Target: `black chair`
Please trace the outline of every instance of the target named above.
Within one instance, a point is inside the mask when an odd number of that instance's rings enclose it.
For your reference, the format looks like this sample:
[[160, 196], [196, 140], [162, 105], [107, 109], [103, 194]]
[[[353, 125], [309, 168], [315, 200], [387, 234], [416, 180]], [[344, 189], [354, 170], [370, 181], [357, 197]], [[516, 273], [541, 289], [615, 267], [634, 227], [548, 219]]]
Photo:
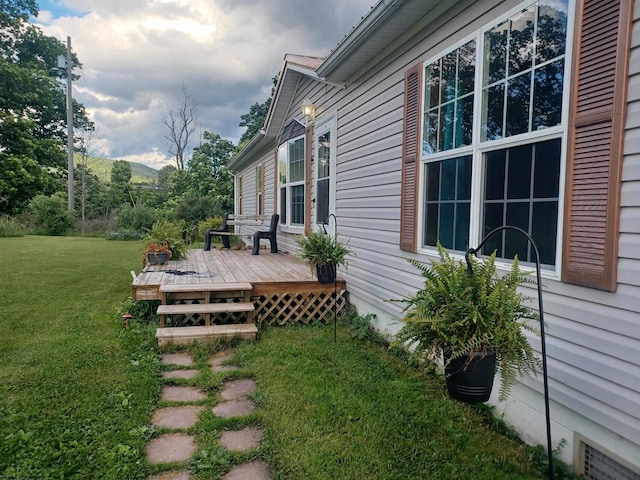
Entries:
[[217, 235], [221, 236], [222, 243], [225, 248], [230, 248], [230, 243], [228, 235], [218, 235], [221, 233], [228, 233], [228, 223], [227, 225], [228, 217], [229, 213], [224, 213], [222, 218], [222, 222], [221, 227], [216, 229], [212, 228], [206, 230], [204, 236], [205, 234], [205, 243], [204, 250], [208, 252], [211, 248], [211, 237]]
[[260, 243], [259, 245], [260, 239], [269, 239], [271, 247], [271, 253], [278, 253], [277, 238], [277, 227], [279, 219], [279, 214], [272, 214], [269, 230], [265, 231], [258, 231], [254, 232], [253, 237], [253, 246], [252, 255], [259, 255]]

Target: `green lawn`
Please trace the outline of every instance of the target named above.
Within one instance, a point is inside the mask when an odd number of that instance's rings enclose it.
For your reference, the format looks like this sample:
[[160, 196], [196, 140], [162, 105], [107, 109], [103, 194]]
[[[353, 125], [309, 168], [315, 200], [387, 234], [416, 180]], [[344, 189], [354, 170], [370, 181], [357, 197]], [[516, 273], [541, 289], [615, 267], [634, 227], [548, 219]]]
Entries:
[[[155, 433], [148, 420], [158, 401], [161, 383], [152, 329], [133, 326], [125, 333], [115, 309], [130, 293], [130, 269], [139, 269], [141, 243], [84, 238], [25, 237], [0, 239], [0, 359], [0, 478], [137, 479], [157, 470], [144, 462], [144, 446]], [[199, 451], [188, 465], [199, 479], [219, 479], [232, 465], [256, 456], [267, 460], [276, 479], [539, 479], [521, 446], [486, 427], [482, 418], [470, 408], [447, 399], [441, 380], [417, 373], [377, 345], [351, 339], [348, 331], [339, 327], [338, 342], [334, 344], [332, 327], [315, 327], [271, 328], [262, 333], [259, 343], [239, 346], [236, 360], [243, 370], [226, 374], [212, 374], [204, 363], [215, 346], [191, 349], [202, 372], [192, 383], [212, 393], [207, 404], [212, 405], [224, 376], [254, 376], [260, 389], [254, 398], [260, 409], [245, 420], [222, 420], [205, 411], [192, 431], [197, 437]], [[266, 434], [259, 450], [245, 454], [228, 454], [217, 443], [219, 432], [249, 424], [263, 425]]]

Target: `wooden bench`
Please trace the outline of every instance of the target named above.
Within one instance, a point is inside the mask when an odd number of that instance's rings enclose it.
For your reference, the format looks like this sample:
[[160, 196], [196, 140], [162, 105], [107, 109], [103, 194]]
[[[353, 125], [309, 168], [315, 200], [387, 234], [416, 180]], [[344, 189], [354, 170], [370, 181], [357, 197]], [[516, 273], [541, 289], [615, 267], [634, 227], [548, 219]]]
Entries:
[[[274, 214], [270, 216], [252, 215], [240, 215], [224, 214], [222, 227], [218, 229], [208, 229], [205, 233], [205, 245], [204, 250], [210, 250], [212, 236], [220, 236], [224, 248], [230, 248], [229, 236], [253, 238], [253, 255], [259, 255], [259, 243], [261, 239], [266, 239], [270, 240], [271, 253], [278, 253], [277, 238], [277, 227], [279, 219], [279, 214]], [[241, 231], [242, 226], [261, 227], [267, 224], [269, 222], [269, 230], [258, 230], [249, 234], [243, 234]], [[232, 224], [235, 228], [234, 233], [228, 230]]]

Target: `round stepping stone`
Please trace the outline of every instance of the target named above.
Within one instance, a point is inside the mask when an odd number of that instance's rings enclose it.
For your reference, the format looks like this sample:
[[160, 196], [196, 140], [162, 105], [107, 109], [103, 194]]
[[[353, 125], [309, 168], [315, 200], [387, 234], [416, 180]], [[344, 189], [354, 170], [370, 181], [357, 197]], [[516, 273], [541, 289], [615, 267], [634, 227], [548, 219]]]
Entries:
[[147, 478], [147, 480], [192, 480], [193, 477], [191, 475], [188, 471], [175, 471], [171, 472], [164, 472], [160, 474], [152, 476]]
[[245, 451], [257, 448], [258, 447], [263, 436], [263, 430], [261, 429], [249, 427], [239, 431], [227, 431], [223, 432], [220, 438], [220, 444], [228, 450], [233, 451]]
[[255, 405], [249, 400], [244, 399], [242, 400], [233, 400], [220, 403], [212, 408], [212, 412], [216, 415], [223, 418], [229, 418], [248, 415], [255, 410]]
[[161, 364], [171, 364], [183, 366], [189, 366], [193, 365], [193, 359], [191, 355], [186, 353], [174, 353], [170, 354], [163, 354], [161, 357]]
[[188, 379], [193, 378], [197, 376], [200, 370], [190, 369], [187, 370], [175, 370], [163, 372], [162, 377], [167, 379], [171, 378], [175, 378]]
[[257, 387], [255, 381], [251, 379], [240, 379], [238, 380], [233, 380], [225, 383], [220, 393], [220, 397], [225, 400], [232, 400], [245, 398], [247, 394], [253, 393]]
[[157, 426], [175, 429], [186, 429], [191, 427], [197, 422], [199, 412], [203, 410], [204, 407], [194, 406], [181, 406], [177, 407], [170, 407], [157, 409], [152, 416], [152, 423]]
[[192, 436], [184, 434], [166, 434], [154, 439], [150, 441], [146, 448], [146, 452], [148, 461], [155, 464], [162, 463], [185, 461], [189, 459], [196, 449], [195, 438]]
[[222, 480], [272, 480], [272, 476], [266, 463], [261, 461], [252, 461], [235, 467], [224, 476]]
[[183, 386], [163, 386], [160, 401], [167, 401], [195, 402], [206, 398], [206, 394], [199, 390], [193, 387]]

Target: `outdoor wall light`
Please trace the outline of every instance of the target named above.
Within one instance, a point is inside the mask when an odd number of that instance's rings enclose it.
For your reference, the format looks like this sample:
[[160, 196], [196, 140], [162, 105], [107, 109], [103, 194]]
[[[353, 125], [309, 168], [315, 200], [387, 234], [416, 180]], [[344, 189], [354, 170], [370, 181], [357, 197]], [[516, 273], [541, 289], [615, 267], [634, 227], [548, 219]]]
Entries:
[[315, 118], [315, 105], [314, 105], [312, 100], [305, 98], [302, 103], [301, 107], [303, 115], [304, 115], [307, 122], [313, 121]]

